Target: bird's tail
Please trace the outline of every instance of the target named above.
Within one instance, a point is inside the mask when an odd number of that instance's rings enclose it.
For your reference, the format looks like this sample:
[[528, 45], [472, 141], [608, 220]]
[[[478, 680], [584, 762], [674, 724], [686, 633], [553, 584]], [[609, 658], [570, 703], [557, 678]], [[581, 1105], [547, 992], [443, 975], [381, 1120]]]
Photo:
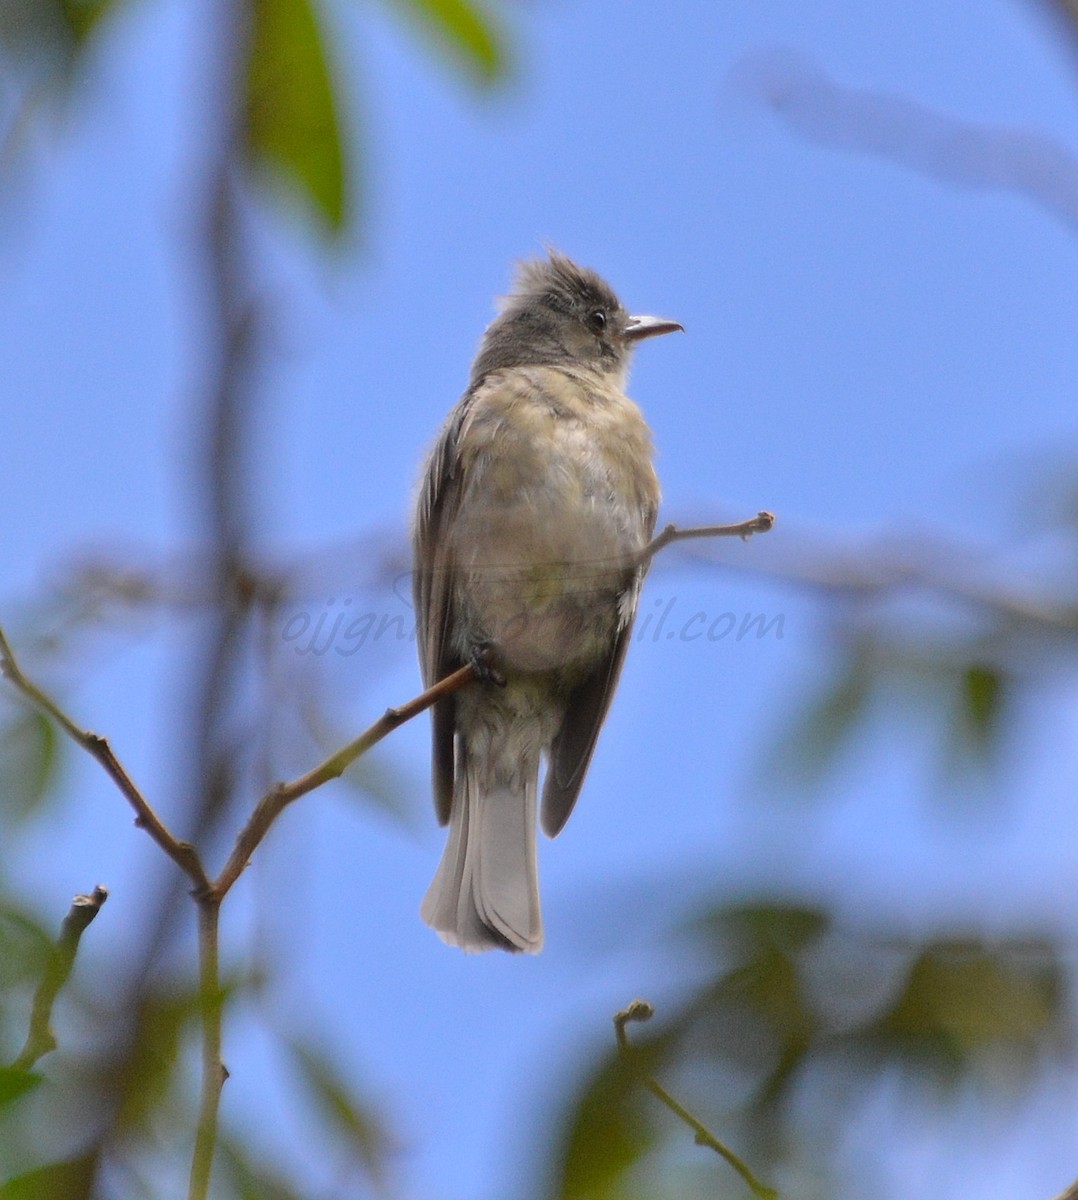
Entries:
[[538, 886], [536, 816], [538, 763], [530, 769], [517, 764], [510, 781], [485, 779], [479, 765], [461, 743], [448, 839], [441, 863], [421, 905], [420, 915], [447, 943], [471, 952], [494, 948], [535, 953], [541, 949], [543, 938]]

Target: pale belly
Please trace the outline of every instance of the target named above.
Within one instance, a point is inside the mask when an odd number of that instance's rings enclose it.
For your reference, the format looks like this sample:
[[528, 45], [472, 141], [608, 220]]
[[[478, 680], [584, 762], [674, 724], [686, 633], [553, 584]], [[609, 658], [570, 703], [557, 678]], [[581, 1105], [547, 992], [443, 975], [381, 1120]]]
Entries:
[[[538, 672], [592, 664], [605, 653], [627, 617], [625, 592], [633, 587], [632, 555], [647, 542], [642, 514], [612, 488], [598, 456], [548, 454], [541, 472], [511, 471], [493, 463], [463, 499], [455, 527], [456, 607], [465, 618], [459, 625], [474, 642], [490, 642], [502, 667], [513, 671]], [[457, 646], [466, 655], [471, 647]]]

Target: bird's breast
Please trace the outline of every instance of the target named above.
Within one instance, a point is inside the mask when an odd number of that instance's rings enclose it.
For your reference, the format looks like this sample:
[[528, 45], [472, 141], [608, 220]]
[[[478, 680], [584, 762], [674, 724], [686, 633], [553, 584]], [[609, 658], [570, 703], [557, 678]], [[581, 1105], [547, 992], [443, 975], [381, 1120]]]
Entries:
[[496, 375], [477, 394], [460, 438], [461, 500], [453, 535], [459, 597], [490, 640], [502, 647], [508, 665], [525, 670], [543, 670], [572, 659], [587, 660], [602, 652], [626, 618], [621, 600], [632, 577], [631, 556], [650, 538], [658, 499], [650, 435], [639, 409], [619, 391], [547, 367]]

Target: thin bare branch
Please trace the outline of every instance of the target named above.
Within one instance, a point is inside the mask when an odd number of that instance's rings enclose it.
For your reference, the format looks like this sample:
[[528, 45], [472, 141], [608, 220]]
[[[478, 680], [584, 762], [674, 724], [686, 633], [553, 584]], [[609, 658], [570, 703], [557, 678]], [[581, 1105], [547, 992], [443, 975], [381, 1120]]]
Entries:
[[[799, 135], [815, 143], [854, 154], [877, 156], [953, 187], [1010, 192], [1028, 199], [1062, 222], [1072, 233], [1078, 229], [1078, 157], [1065, 140], [1031, 129], [968, 122], [899, 94], [844, 86], [833, 81], [816, 61], [801, 52], [775, 49], [751, 52], [735, 63], [728, 80], [733, 91], [767, 107]], [[1073, 40], [1078, 4], [1073, 0], [1054, 0], [1053, 9], [1066, 20], [1064, 27]]]
[[629, 1021], [648, 1021], [654, 1014], [654, 1007], [646, 1001], [636, 1000], [615, 1015], [613, 1021], [619, 1048], [636, 1070], [643, 1085], [693, 1130], [697, 1144], [708, 1146], [726, 1160], [738, 1173], [759, 1200], [777, 1200], [778, 1191], [759, 1182], [745, 1162], [725, 1145], [651, 1076], [638, 1068], [632, 1046], [628, 1039], [625, 1028]]
[[56, 1048], [57, 1043], [51, 1027], [51, 1018], [55, 1000], [71, 973], [82, 934], [94, 920], [108, 897], [107, 889], [98, 884], [90, 894], [75, 895], [69, 911], [62, 923], [59, 936], [52, 948], [43, 977], [35, 993], [26, 1043], [12, 1065], [19, 1070], [30, 1070], [40, 1058]]
[[205, 894], [198, 898], [199, 912], [199, 993], [202, 1033], [202, 1070], [199, 1114], [189, 1184], [188, 1200], [207, 1200], [217, 1139], [218, 1116], [223, 1086], [229, 1075], [222, 1059], [222, 1032], [223, 996], [220, 983], [219, 962], [219, 924], [220, 902], [216, 896]]
[[[240, 775], [233, 719], [246, 676], [248, 636], [258, 614], [249, 562], [255, 506], [252, 466], [258, 417], [257, 366], [264, 348], [265, 316], [255, 297], [255, 274], [245, 226], [242, 174], [249, 147], [246, 99], [257, 7], [253, 0], [219, 0], [214, 16], [216, 111], [211, 133], [213, 144], [202, 213], [206, 295], [212, 350], [210, 383], [197, 451], [202, 472], [194, 473], [197, 503], [204, 508], [208, 546], [211, 553], [215, 606], [203, 661], [196, 674], [196, 703], [191, 722], [194, 753], [193, 826], [203, 845], [208, 845], [231, 808]], [[217, 1140], [221, 1093], [228, 1074], [221, 1059], [223, 1004], [219, 975], [219, 896], [209, 888], [198, 896], [199, 986], [202, 1036], [201, 1098], [187, 1200], [208, 1200]]]
[[438, 700], [456, 691], [475, 678], [474, 666], [466, 665], [447, 676], [404, 705], [390, 708], [366, 730], [311, 770], [289, 783], [280, 783], [263, 796], [239, 835], [232, 853], [212, 887], [213, 894], [220, 900], [224, 897], [246, 867], [254, 851], [266, 835], [273, 823], [287, 805], [333, 779], [340, 777], [350, 765], [389, 734], [429, 708]]
[[[51, 715], [68, 735], [98, 760], [136, 812], [137, 821], [195, 883], [194, 894], [199, 907], [200, 994], [202, 1010], [202, 1086], [199, 1119], [189, 1185], [189, 1200], [206, 1200], [211, 1177], [222, 1088], [228, 1073], [222, 1061], [222, 1001], [219, 976], [219, 913], [222, 900], [245, 869], [253, 853], [285, 806], [342, 774], [358, 758], [399, 727], [477, 677], [472, 664], [460, 668], [402, 706], [389, 709], [364, 732], [308, 772], [289, 783], [280, 783], [262, 797], [236, 839], [234, 848], [217, 879], [211, 883], [194, 846], [178, 840], [161, 821], [114, 754], [106, 739], [79, 727], [62, 708], [23, 673], [8, 642], [0, 628], [0, 671], [32, 702]], [[744, 539], [773, 527], [775, 517], [763, 511], [757, 517], [736, 525], [703, 527], [681, 530], [670, 524], [636, 558], [637, 565], [646, 566], [667, 544], [692, 538], [738, 536]], [[36, 1044], [51, 1049], [46, 1039]]]
[[190, 878], [197, 893], [204, 891], [210, 884], [197, 852], [191, 844], [177, 839], [152, 808], [112, 750], [106, 738], [81, 727], [50, 697], [24, 674], [1, 627], [0, 629], [0, 671], [30, 702], [50, 715], [71, 738], [97, 760], [135, 811], [135, 824], [144, 829], [165, 852]]
[[737, 524], [705, 526], [680, 529], [672, 524], [666, 526], [639, 554], [637, 560], [640, 565], [649, 564], [656, 555], [667, 546], [676, 542], [694, 539], [707, 539], [723, 537], [738, 537], [745, 541], [753, 535], [770, 531], [774, 526], [776, 517], [768, 511], [760, 511], [755, 517]]
[[[0, 629], [0, 670], [32, 701], [49, 712], [73, 739], [100, 761], [137, 812], [136, 820], [194, 881], [196, 896], [211, 894], [219, 904], [246, 867], [252, 855], [284, 808], [294, 801], [342, 774], [352, 763], [389, 734], [476, 677], [472, 665], [462, 667], [404, 705], [388, 709], [378, 721], [323, 762], [290, 783], [280, 783], [262, 797], [237, 838], [234, 849], [215, 882], [211, 884], [194, 847], [175, 838], [135, 786], [104, 738], [79, 728], [62, 709], [24, 675]], [[682, 540], [735, 536], [743, 539], [772, 529], [775, 517], [763, 510], [756, 517], [740, 523], [679, 529], [670, 524], [640, 552], [636, 562], [647, 565], [666, 546]]]
[[[290, 783], [280, 783], [263, 796], [239, 835], [232, 853], [213, 886], [213, 894], [221, 900], [245, 869], [252, 855], [284, 808], [294, 801], [342, 774], [355, 761], [386, 736], [433, 705], [438, 700], [454, 692], [475, 678], [474, 668], [470, 665], [460, 668], [402, 706], [388, 709], [383, 716], [365, 731], [314, 768]], [[737, 537], [744, 539], [771, 529], [776, 521], [771, 513], [762, 510], [755, 518], [733, 525], [719, 525], [682, 529], [670, 524], [640, 552], [636, 559], [637, 565], [649, 564], [656, 554], [674, 542], [696, 538]]]

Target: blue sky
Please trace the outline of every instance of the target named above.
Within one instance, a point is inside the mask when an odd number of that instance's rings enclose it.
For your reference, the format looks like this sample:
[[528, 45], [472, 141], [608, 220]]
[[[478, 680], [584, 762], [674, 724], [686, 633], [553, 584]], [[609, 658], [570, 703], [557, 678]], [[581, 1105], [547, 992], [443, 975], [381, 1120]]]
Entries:
[[[464, 385], [475, 345], [516, 260], [550, 242], [606, 275], [630, 308], [680, 319], [687, 334], [642, 346], [630, 388], [654, 426], [667, 518], [688, 521], [779, 514], [772, 542], [724, 547], [724, 559], [746, 562], [806, 543], [854, 547], [886, 531], [932, 530], [982, 546], [1013, 531], [1007, 505], [1040, 457], [1074, 447], [1078, 242], [1056, 215], [1009, 189], [952, 186], [876, 156], [822, 144], [753, 96], [761, 64], [812, 63], [837, 85], [909, 99], [959, 121], [1073, 141], [1078, 102], [1073, 57], [1040, 6], [1030, 3], [685, 3], [675, 7], [587, 0], [501, 9], [516, 67], [490, 94], [466, 86], [378, 5], [328, 6], [362, 193], [361, 222], [342, 255], [330, 256], [275, 216], [259, 221], [260, 277], [280, 331], [268, 361], [259, 429], [259, 533], [267, 554], [312, 563], [303, 600], [312, 613], [344, 599], [394, 613], [400, 605], [351, 547], [365, 533], [402, 539], [422, 453]], [[946, 905], [997, 931], [1026, 914], [1074, 927], [1075, 903], [1057, 892], [1072, 870], [1063, 817], [1075, 774], [1075, 688], [1064, 678], [1042, 712], [1028, 712], [991, 816], [960, 826], [925, 804], [934, 782], [916, 729], [884, 729], [847, 764], [824, 807], [777, 806], [757, 785], [763, 747], [829, 660], [815, 598], [750, 575], [670, 559], [652, 571], [640, 611], [781, 614], [783, 635], [704, 643], [638, 638], [580, 804], [562, 837], [540, 848], [548, 946], [539, 958], [466, 957], [441, 945], [416, 913], [442, 844], [426, 799], [426, 725], [414, 722], [379, 753], [404, 785], [415, 820], [406, 830], [334, 785], [287, 813], [226, 906], [225, 941], [238, 962], [257, 939], [281, 940], [282, 982], [231, 1027], [226, 1116], [241, 1121], [267, 1109], [292, 1120], [266, 1029], [316, 1024], [375, 1097], [386, 1097], [402, 1138], [402, 1194], [432, 1200], [498, 1200], [542, 1129], [550, 1100], [632, 994], [671, 994], [669, 953], [650, 936], [665, 914], [720, 886], [782, 887], [923, 922]], [[0, 461], [0, 594], [13, 632], [57, 569], [86, 546], [157, 562], [192, 543], [188, 453], [203, 371], [199, 281], [190, 264], [194, 184], [204, 160], [207, 4], [138, 0], [107, 28], [63, 117], [39, 129], [0, 195], [0, 355], [5, 383]], [[135, 642], [108, 635], [69, 668], [42, 667], [83, 720], [104, 732], [170, 816], [182, 806], [184, 631], [147, 621]], [[71, 760], [57, 822], [29, 830], [18, 859], [28, 893], [50, 914], [100, 878], [114, 894], [81, 964], [107, 990], [106, 964], [119, 962], [156, 854], [92, 764]], [[1052, 1194], [1073, 1176], [1073, 1123], [1046, 1116], [1036, 1142], [1019, 1123], [976, 1163], [989, 1180], [978, 1195]], [[343, 732], [419, 689], [411, 645], [384, 640], [349, 657], [324, 656]], [[883, 1182], [908, 1200], [927, 1195], [924, 1169], [969, 1171], [954, 1130], [918, 1130], [889, 1156]], [[871, 1146], [894, 1115], [883, 1102], [851, 1136]], [[1017, 884], [1005, 903], [995, 883], [1013, 867]]]

